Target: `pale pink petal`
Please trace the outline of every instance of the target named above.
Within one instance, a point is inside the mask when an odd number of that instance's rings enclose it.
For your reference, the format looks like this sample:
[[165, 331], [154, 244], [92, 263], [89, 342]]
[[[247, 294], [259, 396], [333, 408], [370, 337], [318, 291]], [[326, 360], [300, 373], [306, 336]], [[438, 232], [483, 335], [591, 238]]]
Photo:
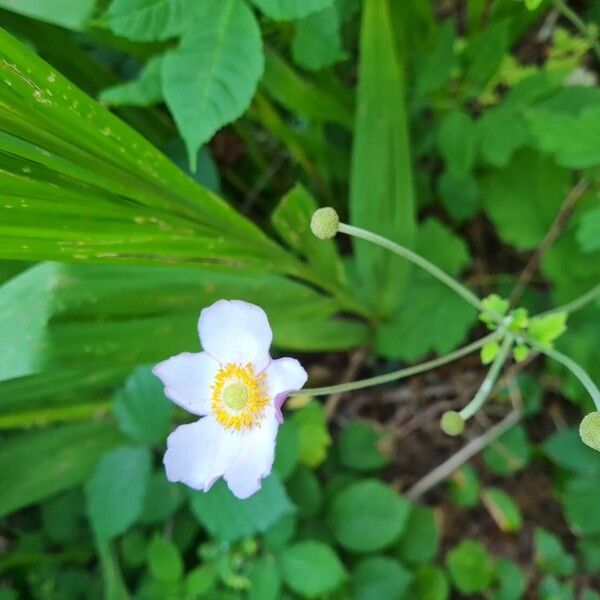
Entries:
[[245, 499], [257, 492], [261, 487], [261, 480], [271, 473], [272, 467], [274, 461], [275, 443], [278, 428], [278, 424], [272, 409], [269, 409], [259, 426], [244, 432], [241, 449], [237, 457], [225, 471], [224, 478], [233, 494], [241, 499]]
[[191, 413], [202, 416], [210, 412], [211, 387], [219, 367], [219, 363], [206, 352], [200, 353], [183, 353], [170, 358], [158, 364], [153, 369], [153, 373], [165, 384], [165, 395], [175, 403]]
[[269, 350], [272, 340], [272, 332], [265, 312], [258, 306], [239, 300], [220, 300], [201, 311], [198, 327], [202, 348], [221, 363], [253, 364], [256, 371], [261, 371], [270, 363]]
[[225, 473], [240, 452], [243, 436], [240, 432], [229, 431], [220, 426], [212, 416], [207, 416], [194, 423], [180, 426], [171, 433], [167, 440], [167, 449], [163, 460], [166, 471], [167, 479], [172, 482], [181, 482], [197, 490], [208, 491], [215, 481]]
[[290, 392], [299, 390], [303, 387], [307, 379], [307, 373], [301, 365], [296, 359], [286, 357], [275, 360], [271, 362], [265, 372], [267, 377], [267, 383], [269, 391], [269, 395], [274, 405], [277, 420], [281, 423], [283, 419], [281, 412], [281, 406], [286, 399]]

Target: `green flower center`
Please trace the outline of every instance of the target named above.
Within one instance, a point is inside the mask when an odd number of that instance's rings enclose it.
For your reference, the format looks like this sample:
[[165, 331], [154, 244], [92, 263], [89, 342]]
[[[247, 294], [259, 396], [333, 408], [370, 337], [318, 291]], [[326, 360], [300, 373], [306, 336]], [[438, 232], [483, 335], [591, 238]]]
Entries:
[[248, 399], [248, 391], [246, 386], [240, 382], [236, 382], [230, 384], [225, 387], [222, 393], [222, 400], [227, 407], [235, 411], [241, 411], [245, 406]]

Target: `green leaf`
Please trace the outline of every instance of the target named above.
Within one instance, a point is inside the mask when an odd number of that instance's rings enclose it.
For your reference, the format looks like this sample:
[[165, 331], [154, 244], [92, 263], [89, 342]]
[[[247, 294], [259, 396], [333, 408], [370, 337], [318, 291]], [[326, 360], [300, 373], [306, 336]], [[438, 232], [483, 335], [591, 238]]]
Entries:
[[323, 407], [319, 402], [312, 400], [310, 403], [298, 411], [293, 416], [293, 420], [298, 429], [298, 433], [300, 446], [299, 452], [300, 462], [310, 467], [314, 468], [320, 464], [325, 460], [328, 448], [331, 444], [331, 440], [325, 419], [325, 413]]
[[569, 481], [566, 488], [564, 499], [564, 504], [565, 514], [572, 530], [578, 534], [596, 534], [600, 533], [600, 511], [597, 510], [597, 501], [600, 496], [600, 480], [596, 478], [592, 479], [586, 479], [580, 478]]
[[0, 444], [0, 487], [2, 491], [0, 498], [0, 516], [4, 516], [21, 508], [41, 501], [57, 493], [77, 485], [87, 478], [102, 454], [119, 443], [122, 438], [114, 426], [106, 423], [96, 422], [87, 422], [79, 424], [66, 425], [28, 433], [23, 433], [12, 439], [4, 441]]
[[319, 513], [323, 502], [323, 496], [319, 481], [313, 471], [306, 467], [300, 466], [286, 485], [289, 496], [298, 509], [298, 515], [300, 518], [307, 519], [314, 517]]
[[413, 585], [414, 596], [415, 600], [446, 600], [449, 596], [450, 588], [443, 570], [437, 567], [429, 565], [422, 565], [415, 573], [415, 579]]
[[310, 226], [312, 215], [319, 207], [312, 195], [301, 185], [301, 184], [297, 184], [284, 195], [272, 215], [272, 223], [279, 236], [296, 252], [304, 256], [315, 271], [331, 282], [347, 283], [342, 262], [333, 240], [320, 240], [312, 233]]
[[133, 529], [132, 531], [124, 535], [120, 541], [121, 554], [124, 565], [130, 568], [138, 568], [145, 564], [147, 555], [148, 541], [142, 532], [138, 529]]
[[469, 465], [465, 465], [453, 473], [449, 480], [450, 493], [453, 501], [457, 506], [464, 507], [473, 507], [479, 502], [480, 484], [476, 471]]
[[322, 543], [314, 541], [306, 541], [297, 543], [284, 550], [281, 556], [281, 566], [285, 583], [295, 592], [304, 598], [315, 598], [332, 592], [340, 586], [347, 576], [345, 569], [333, 550], [328, 546]]
[[281, 21], [302, 19], [310, 14], [321, 10], [331, 5], [334, 0], [251, 0], [263, 13], [272, 19]]
[[337, 9], [333, 4], [302, 19], [296, 23], [296, 32], [292, 44], [292, 56], [297, 64], [309, 70], [319, 70], [337, 63], [347, 57], [342, 47], [342, 41], [340, 31], [340, 21]]
[[535, 247], [545, 236], [555, 217], [570, 186], [571, 174], [567, 171], [556, 166], [547, 156], [527, 150], [523, 150], [516, 153], [510, 163], [505, 169], [493, 171], [481, 180], [482, 194], [484, 208], [496, 227], [501, 238], [522, 251]]
[[480, 542], [468, 539], [463, 541], [449, 552], [446, 558], [447, 565], [454, 584], [461, 593], [468, 594], [481, 593], [488, 589], [492, 583], [494, 572], [494, 561], [485, 548]]
[[[403, 68], [397, 57], [388, 0], [367, 0], [364, 4], [361, 26], [356, 118], [352, 154], [349, 213], [352, 225], [364, 228], [408, 246], [412, 246], [415, 230], [413, 179], [406, 110], [405, 87]], [[367, 300], [382, 314], [386, 315], [399, 305], [405, 291], [410, 268], [407, 262], [383, 249], [361, 240], [353, 240], [355, 251], [359, 286]]]
[[287, 545], [295, 535], [297, 520], [294, 514], [288, 514], [282, 517], [265, 532], [263, 537], [265, 546], [269, 551], [274, 553], [279, 551]]
[[116, 394], [113, 409], [119, 427], [133, 442], [141, 444], [155, 444], [163, 441], [166, 436], [172, 414], [173, 404], [164, 397], [163, 386], [158, 378], [154, 376], [150, 367], [138, 367], [127, 380], [123, 388]]
[[528, 332], [530, 337], [539, 343], [544, 346], [551, 346], [554, 341], [567, 330], [566, 322], [568, 315], [566, 312], [554, 312], [545, 316], [535, 317], [530, 320]]
[[248, 600], [279, 600], [281, 597], [282, 577], [279, 565], [273, 556], [264, 556], [253, 563], [250, 570], [249, 577], [251, 585], [248, 595]]
[[484, 458], [488, 467], [493, 473], [501, 475], [506, 475], [523, 469], [529, 462], [531, 455], [531, 446], [528, 440], [525, 429], [520, 425], [516, 425], [502, 435], [484, 451]]
[[100, 540], [108, 540], [126, 531], [137, 519], [141, 513], [150, 475], [151, 458], [147, 449], [122, 446], [105, 454], [99, 462], [92, 477], [86, 486], [87, 510], [94, 532]]
[[97, 541], [97, 552], [100, 564], [103, 582], [104, 599], [108, 600], [129, 600], [130, 597], [124, 582], [117, 558], [109, 542]]
[[563, 429], [546, 438], [542, 445], [542, 450], [545, 456], [550, 459], [553, 463], [572, 472], [583, 476], [596, 477], [600, 474], [600, 454], [592, 449], [583, 444], [577, 428]]
[[[462, 341], [475, 320], [475, 311], [461, 298], [443, 284], [420, 270], [414, 269], [411, 273], [408, 287], [402, 296], [400, 306], [390, 322], [379, 326], [377, 332], [377, 351], [387, 357], [415, 361], [433, 349], [441, 355], [450, 351]], [[456, 276], [470, 261], [468, 250], [463, 240], [456, 236], [441, 224], [430, 218], [420, 228], [417, 235], [416, 251], [451, 275]]]
[[52, 2], [41, 2], [38, 0], [0, 0], [0, 8], [9, 10], [28, 17], [63, 27], [68, 29], [79, 30], [85, 29], [88, 21], [95, 11], [96, 5], [95, 0], [52, 0]]
[[153, 474], [150, 479], [142, 511], [139, 518], [140, 523], [161, 523], [171, 517], [182, 504], [185, 498], [183, 492], [182, 487], [167, 481], [164, 471], [165, 470], [161, 469]]
[[490, 165], [497, 167], [506, 167], [510, 162], [514, 153], [525, 145], [529, 138], [524, 122], [519, 114], [503, 107], [499, 107], [486, 111], [477, 123], [479, 130], [479, 148], [482, 158]]
[[178, 581], [182, 576], [184, 568], [182, 558], [176, 545], [159, 534], [156, 534], [153, 538], [149, 545], [147, 559], [150, 573], [156, 579], [161, 582], [170, 583]]
[[349, 424], [342, 432], [339, 439], [337, 448], [339, 459], [341, 464], [350, 468], [362, 471], [367, 471], [379, 469], [389, 463], [389, 457], [382, 452], [379, 446], [381, 439], [375, 430], [373, 426], [365, 422], [356, 421]]
[[544, 110], [532, 111], [526, 114], [529, 130], [537, 145], [542, 150], [553, 155], [559, 165], [573, 169], [578, 169], [595, 166], [600, 163], [600, 145], [598, 141], [600, 134], [600, 110], [596, 105], [585, 109], [577, 116], [549, 112]]
[[106, 88], [100, 93], [99, 98], [100, 102], [109, 106], [148, 106], [160, 102], [163, 98], [161, 78], [162, 62], [162, 57], [156, 57], [148, 60], [135, 79]]
[[286, 482], [294, 471], [299, 461], [300, 451], [299, 429], [293, 419], [286, 419], [283, 424], [279, 427], [275, 452], [274, 470], [282, 482]]
[[488, 487], [483, 490], [482, 495], [482, 502], [502, 532], [515, 532], [520, 530], [523, 524], [521, 512], [519, 507], [509, 495], [501, 489]]
[[591, 253], [600, 250], [600, 205], [599, 207], [586, 211], [581, 217], [579, 223], [579, 228], [576, 235], [578, 243], [583, 251]]
[[575, 596], [573, 586], [573, 582], [569, 582], [561, 583], [559, 580], [552, 576], [546, 576], [541, 582], [538, 591], [538, 597], [542, 600], [575, 600]]
[[452, 19], [447, 19], [439, 23], [435, 44], [430, 53], [424, 57], [422, 66], [415, 74], [416, 79], [415, 84], [415, 96], [418, 98], [442, 88], [450, 79], [455, 60], [454, 50], [455, 38], [454, 24]]
[[438, 180], [438, 192], [443, 205], [453, 219], [459, 222], [469, 218], [473, 217], [479, 207], [479, 203], [480, 193], [477, 181], [472, 175], [462, 176], [458, 178], [446, 170], [442, 174]]
[[259, 27], [251, 10], [240, 0], [205, 0], [198, 6], [196, 20], [202, 27], [193, 27], [187, 30], [176, 50], [166, 54], [163, 60], [163, 90], [166, 102], [186, 143], [193, 170], [197, 150], [221, 127], [239, 117], [249, 105], [263, 70], [262, 44]]
[[468, 114], [460, 111], [454, 111], [447, 114], [441, 123], [438, 132], [438, 146], [442, 157], [450, 174], [457, 179], [463, 178], [469, 175], [473, 169], [477, 148], [477, 129], [473, 121]]
[[187, 593], [193, 597], [199, 596], [202, 597], [208, 597], [209, 593], [213, 591], [217, 580], [217, 572], [214, 566], [209, 564], [205, 564], [195, 568], [188, 572], [186, 576], [185, 588]]
[[116, 34], [137, 41], [163, 41], [180, 34], [189, 26], [194, 17], [196, 3], [192, 0], [133, 0], [112, 0], [108, 9], [99, 20], [98, 24], [109, 29]]
[[346, 549], [353, 552], [371, 552], [387, 548], [394, 543], [405, 528], [410, 510], [410, 504], [389, 487], [376, 480], [363, 480], [345, 487], [333, 499], [328, 510], [328, 521], [338, 542]]
[[362, 560], [356, 567], [352, 576], [353, 600], [394, 600], [404, 597], [411, 582], [412, 575], [396, 561], [388, 557], [382, 556], [375, 556]]
[[583, 560], [584, 567], [588, 573], [593, 574], [600, 572], [600, 535], [594, 535], [592, 536], [587, 536], [578, 540], [577, 545], [578, 550]]
[[496, 563], [495, 576], [499, 583], [498, 589], [493, 592], [492, 600], [520, 600], [523, 596], [527, 587], [527, 583], [526, 576], [521, 568], [505, 558], [499, 558]]
[[534, 532], [535, 560], [536, 566], [544, 573], [555, 575], [572, 575], [576, 570], [576, 565], [575, 558], [564, 550], [560, 538], [552, 533], [542, 528], [537, 527]]
[[192, 492], [190, 506], [193, 513], [200, 523], [218, 540], [229, 542], [267, 530], [283, 516], [293, 512], [294, 508], [276, 474], [272, 474], [263, 481], [262, 487], [256, 494], [245, 500], [241, 500], [235, 497], [222, 480], [215, 484], [208, 493]]
[[480, 354], [481, 361], [483, 365], [491, 364], [500, 350], [500, 346], [498, 342], [492, 341], [485, 344], [482, 348]]
[[439, 547], [440, 537], [440, 532], [436, 520], [434, 511], [426, 506], [415, 505], [411, 508], [406, 525], [398, 544], [397, 549], [397, 557], [405, 564], [417, 565], [425, 563], [433, 559], [436, 555]]

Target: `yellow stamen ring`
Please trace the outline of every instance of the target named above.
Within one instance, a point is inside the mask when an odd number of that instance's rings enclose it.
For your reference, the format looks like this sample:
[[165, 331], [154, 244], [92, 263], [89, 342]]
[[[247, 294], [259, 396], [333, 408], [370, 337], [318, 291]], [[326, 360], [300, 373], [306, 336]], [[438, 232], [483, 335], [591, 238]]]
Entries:
[[215, 378], [212, 388], [211, 408], [218, 422], [226, 428], [238, 430], [245, 428], [250, 429], [259, 423], [269, 402], [265, 373], [255, 374], [252, 364], [248, 363], [244, 366], [231, 363], [222, 366]]

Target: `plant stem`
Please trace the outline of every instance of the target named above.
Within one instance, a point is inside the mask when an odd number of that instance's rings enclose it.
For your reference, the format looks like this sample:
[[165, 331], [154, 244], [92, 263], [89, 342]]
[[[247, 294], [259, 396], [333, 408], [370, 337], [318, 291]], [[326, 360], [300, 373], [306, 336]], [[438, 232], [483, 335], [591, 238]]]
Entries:
[[592, 33], [587, 25], [576, 12], [569, 7], [564, 0], [552, 0], [555, 7], [567, 20], [569, 20], [580, 33], [590, 44], [599, 60], [600, 58], [600, 44], [598, 43], [597, 36]]
[[600, 283], [587, 292], [566, 304], [557, 308], [552, 309], [537, 316], [543, 316], [557, 312], [564, 312], [571, 313], [577, 311], [596, 299], [600, 297]]
[[474, 397], [459, 413], [462, 418], [466, 421], [479, 411], [490, 394], [501, 369], [507, 359], [514, 340], [512, 334], [507, 334], [504, 339], [501, 347], [488, 373]]
[[413, 375], [418, 374], [437, 367], [446, 364], [473, 352], [479, 349], [487, 343], [498, 338], [500, 334], [496, 331], [487, 336], [446, 355], [419, 364], [414, 366], [399, 370], [386, 374], [352, 382], [324, 387], [314, 388], [306, 388], [293, 393], [294, 396], [301, 395], [321, 396], [330, 394], [350, 391], [370, 387], [398, 380]]
[[544, 354], [562, 364], [572, 372], [579, 380], [591, 396], [598, 411], [600, 411], [600, 392], [590, 377], [580, 365], [567, 356], [552, 348], [545, 348], [538, 345], [537, 349]]
[[338, 230], [343, 233], [363, 239], [384, 248], [397, 255], [408, 260], [432, 275], [451, 289], [479, 311], [488, 312], [483, 305], [479, 297], [465, 286], [423, 257], [407, 248], [389, 240], [381, 236], [358, 227], [353, 226], [340, 222]]

